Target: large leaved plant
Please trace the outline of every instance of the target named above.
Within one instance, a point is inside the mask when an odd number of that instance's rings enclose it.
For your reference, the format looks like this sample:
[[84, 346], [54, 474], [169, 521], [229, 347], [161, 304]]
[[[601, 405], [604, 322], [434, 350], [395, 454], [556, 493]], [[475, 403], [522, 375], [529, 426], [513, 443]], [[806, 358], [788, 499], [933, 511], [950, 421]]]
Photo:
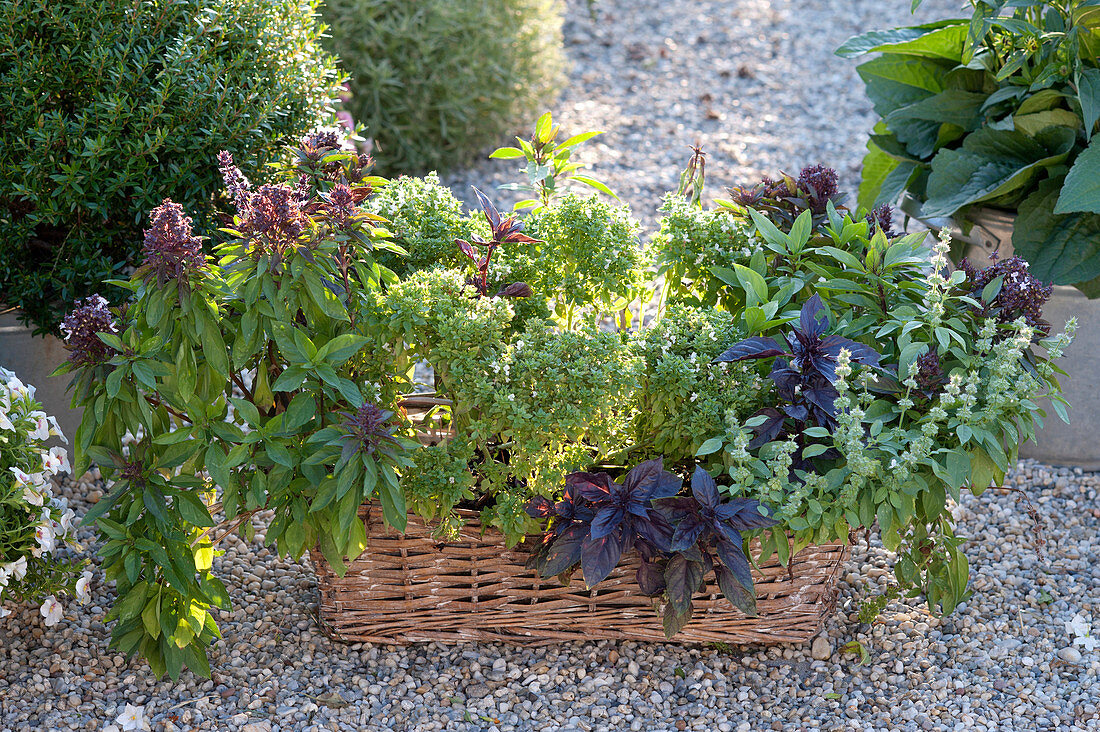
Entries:
[[860, 204], [894, 203], [906, 191], [920, 204], [911, 212], [923, 218], [953, 217], [965, 227], [969, 210], [983, 205], [1017, 212], [1012, 247], [1030, 263], [1035, 278], [1077, 287], [1090, 296], [1100, 294], [1100, 188], [1096, 183], [1100, 149], [1095, 132], [1100, 113], [1100, 7], [1088, 0], [972, 0], [972, 17], [867, 33], [850, 39], [836, 51], [846, 57], [877, 54], [858, 68], [879, 119], [869, 142], [860, 191]]

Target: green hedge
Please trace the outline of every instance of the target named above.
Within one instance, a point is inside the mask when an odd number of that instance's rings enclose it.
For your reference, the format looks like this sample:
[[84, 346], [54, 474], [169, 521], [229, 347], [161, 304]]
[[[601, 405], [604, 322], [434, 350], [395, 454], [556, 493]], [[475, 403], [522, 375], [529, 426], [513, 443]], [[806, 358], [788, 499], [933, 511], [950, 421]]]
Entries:
[[330, 0], [321, 9], [332, 36], [328, 44], [352, 78], [349, 108], [356, 120], [365, 123], [376, 145], [374, 153], [382, 173], [426, 173], [465, 162], [504, 136], [516, 122], [546, 108], [563, 77], [562, 3], [558, 0]]
[[213, 154], [226, 148], [256, 175], [281, 152], [288, 141], [329, 118], [339, 82], [333, 59], [316, 43], [321, 31], [314, 0], [189, 0], [137, 2], [130, 0], [9, 0], [0, 9], [0, 269], [0, 302], [20, 307], [39, 329], [53, 329], [75, 299], [101, 289], [100, 280], [121, 274], [140, 249], [145, 214], [168, 196], [195, 215], [197, 232], [208, 236], [217, 225], [210, 219], [212, 195], [221, 183]]

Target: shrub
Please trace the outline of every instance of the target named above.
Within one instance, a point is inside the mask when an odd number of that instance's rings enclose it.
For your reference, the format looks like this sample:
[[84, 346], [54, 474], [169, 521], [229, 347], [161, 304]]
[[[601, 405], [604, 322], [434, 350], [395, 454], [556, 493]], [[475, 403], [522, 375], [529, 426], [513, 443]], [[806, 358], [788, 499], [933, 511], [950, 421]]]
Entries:
[[631, 216], [628, 207], [607, 202], [594, 195], [585, 196], [569, 193], [553, 206], [543, 209], [531, 217], [529, 224], [530, 235], [538, 240], [517, 249], [531, 258], [533, 267], [528, 282], [532, 288], [555, 302], [555, 312], [568, 323], [574, 311], [588, 309], [603, 313], [624, 309], [628, 301], [641, 296], [645, 285], [647, 263], [638, 241], [638, 224]]
[[248, 163], [250, 173], [261, 174], [289, 140], [322, 122], [338, 89], [334, 61], [316, 45], [322, 29], [315, 20], [315, 0], [185, 0], [168, 3], [134, 3], [127, 0], [79, 0], [63, 3], [23, 0], [5, 3], [0, 24], [0, 163], [4, 173], [0, 188], [0, 289], [7, 304], [17, 306], [39, 330], [52, 330], [74, 301], [101, 287], [101, 280], [124, 275], [126, 266], [136, 262], [145, 215], [168, 196], [194, 214], [197, 234], [210, 235], [216, 227], [210, 202], [219, 178], [209, 151], [226, 149]]
[[63, 609], [56, 596], [65, 593], [87, 602], [91, 572], [81, 573], [84, 561], [60, 558], [59, 549], [65, 544], [75, 544], [75, 512], [67, 506], [65, 499], [52, 496], [51, 476], [70, 470], [66, 450], [58, 447], [46, 449], [44, 443], [53, 436], [61, 436], [55, 420], [43, 413], [34, 398], [34, 387], [25, 385], [11, 372], [0, 368], [0, 619], [11, 613], [4, 605], [11, 602], [33, 602], [41, 605], [41, 613], [47, 626], [55, 625], [62, 617]]
[[710, 363], [743, 334], [729, 313], [713, 309], [699, 309], [675, 303], [652, 326], [639, 331], [633, 344], [643, 363], [635, 422], [635, 442], [645, 455], [662, 456], [669, 466], [680, 466], [694, 462], [696, 451], [708, 439], [723, 433], [727, 414], [746, 418], [762, 406], [760, 395], [765, 381], [743, 364], [722, 364], [716, 367]]
[[465, 260], [455, 239], [470, 239], [474, 232], [481, 232], [484, 228], [479, 219], [473, 219], [463, 211], [462, 204], [447, 187], [440, 184], [438, 176], [432, 173], [422, 178], [402, 176], [382, 188], [366, 202], [366, 209], [388, 219], [386, 226], [394, 235], [394, 241], [406, 251], [406, 255], [385, 252], [378, 261], [403, 278], [413, 272], [435, 266], [454, 267], [462, 265]]
[[424, 173], [466, 161], [506, 133], [517, 120], [544, 105], [561, 82], [563, 67], [561, 28], [562, 10], [560, 0], [329, 0], [321, 10], [333, 34], [329, 46], [352, 77], [350, 108], [356, 119], [364, 123], [376, 144], [374, 152], [383, 173]]

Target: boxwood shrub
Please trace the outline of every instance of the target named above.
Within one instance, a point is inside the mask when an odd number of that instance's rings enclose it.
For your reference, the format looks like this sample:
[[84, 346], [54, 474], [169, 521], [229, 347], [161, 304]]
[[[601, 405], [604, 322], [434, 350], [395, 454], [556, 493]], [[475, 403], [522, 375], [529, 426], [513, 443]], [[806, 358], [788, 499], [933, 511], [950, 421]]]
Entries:
[[328, 45], [352, 77], [349, 108], [356, 120], [364, 122], [376, 145], [374, 153], [383, 174], [416, 173], [441, 170], [467, 160], [495, 142], [518, 121], [544, 109], [561, 80], [564, 67], [562, 45], [562, 2], [553, 0], [327, 0], [321, 11], [332, 35]]
[[0, 213], [0, 302], [21, 308], [39, 330], [52, 330], [77, 298], [102, 290], [101, 280], [117, 275], [136, 259], [146, 213], [168, 196], [194, 214], [197, 233], [208, 236], [217, 225], [211, 220], [211, 198], [221, 181], [212, 153], [225, 149], [248, 166], [248, 174], [261, 173], [289, 141], [327, 118], [340, 83], [333, 59], [317, 43], [323, 29], [316, 16], [316, 0], [184, 0], [136, 3], [129, 0], [6, 1], [0, 10]]

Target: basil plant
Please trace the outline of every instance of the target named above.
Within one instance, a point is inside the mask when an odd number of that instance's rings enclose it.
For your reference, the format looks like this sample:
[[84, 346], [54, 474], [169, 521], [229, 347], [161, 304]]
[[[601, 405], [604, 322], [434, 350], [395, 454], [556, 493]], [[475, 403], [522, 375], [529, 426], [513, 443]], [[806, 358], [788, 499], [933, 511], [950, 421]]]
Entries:
[[144, 240], [144, 262], [128, 281], [115, 283], [133, 293], [126, 306], [108, 311], [100, 299], [81, 303], [69, 320], [71, 359], [58, 371], [74, 373], [75, 400], [86, 409], [74, 443], [76, 475], [94, 460], [114, 487], [85, 517], [99, 526], [104, 571], [117, 586], [118, 600], [106, 617], [114, 622], [112, 645], [128, 655], [140, 652], [157, 674], [179, 675], [183, 666], [209, 676], [205, 649], [220, 634], [210, 609], [230, 605], [226, 588], [213, 571], [218, 541], [237, 530], [251, 537], [251, 518], [260, 511], [273, 512], [265, 539], [293, 558], [318, 545], [338, 573], [363, 550], [367, 539], [358, 511], [366, 499], [380, 504], [387, 523], [404, 529], [407, 511], [397, 477], [413, 445], [400, 434], [401, 422], [380, 404], [395, 401], [395, 390], [368, 370], [380, 361], [363, 350], [376, 343], [362, 317], [391, 273], [374, 261], [374, 251], [394, 249], [373, 217], [358, 206], [381, 180], [365, 176], [371, 160], [343, 148], [334, 133], [318, 132], [303, 140], [288, 182], [253, 187], [224, 152], [218, 159], [237, 213], [226, 229], [230, 239], [215, 249], [217, 261], [206, 255], [182, 207], [167, 200], [153, 211]]

